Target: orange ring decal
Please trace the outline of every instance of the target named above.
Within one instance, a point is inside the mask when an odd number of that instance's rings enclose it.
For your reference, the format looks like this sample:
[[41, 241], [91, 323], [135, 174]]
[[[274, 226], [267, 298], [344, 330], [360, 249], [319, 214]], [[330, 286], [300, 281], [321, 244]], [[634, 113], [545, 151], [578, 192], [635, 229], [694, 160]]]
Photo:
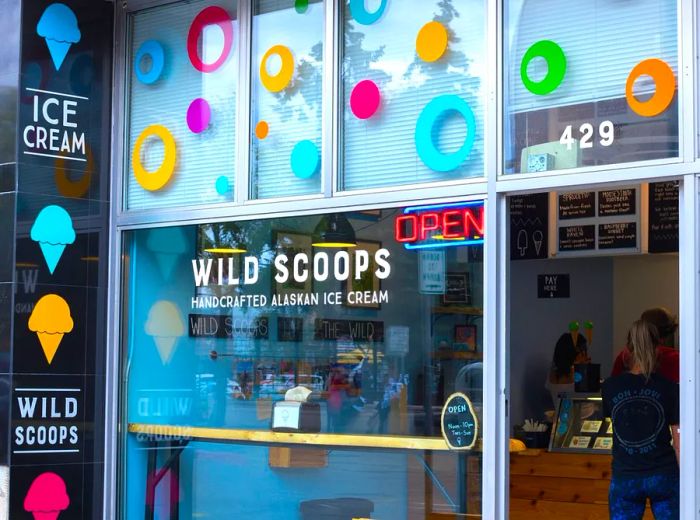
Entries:
[[[651, 58], [641, 62], [634, 67], [627, 78], [626, 87], [626, 97], [629, 107], [637, 114], [643, 117], [653, 117], [658, 115], [665, 111], [673, 100], [675, 94], [676, 84], [676, 80], [672, 69], [665, 61], [655, 58]], [[648, 75], [652, 77], [655, 83], [655, 93], [648, 101], [638, 101], [633, 93], [633, 88], [635, 81], [642, 75]]]
[[79, 198], [84, 197], [88, 191], [90, 186], [94, 167], [93, 156], [90, 147], [86, 143], [86, 165], [83, 171], [82, 177], [76, 181], [72, 181], [67, 175], [65, 165], [65, 159], [61, 157], [54, 160], [54, 177], [58, 192], [64, 197]]

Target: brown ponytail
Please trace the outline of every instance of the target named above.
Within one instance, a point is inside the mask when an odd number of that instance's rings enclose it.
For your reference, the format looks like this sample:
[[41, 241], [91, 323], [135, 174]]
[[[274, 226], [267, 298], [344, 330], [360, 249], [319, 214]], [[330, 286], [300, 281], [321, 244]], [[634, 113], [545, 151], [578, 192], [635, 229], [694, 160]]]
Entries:
[[655, 371], [657, 363], [657, 355], [656, 348], [659, 343], [659, 334], [657, 328], [652, 324], [646, 321], [639, 320], [634, 323], [629, 332], [629, 348], [632, 354], [632, 367], [637, 366], [648, 382], [652, 373]]

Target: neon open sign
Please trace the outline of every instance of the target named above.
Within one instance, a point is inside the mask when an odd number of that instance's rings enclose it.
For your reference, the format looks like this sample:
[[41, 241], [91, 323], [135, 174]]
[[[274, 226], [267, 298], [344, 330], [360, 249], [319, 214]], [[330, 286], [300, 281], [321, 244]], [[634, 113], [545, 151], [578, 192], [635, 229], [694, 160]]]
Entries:
[[406, 249], [440, 248], [466, 245], [483, 244], [484, 236], [484, 200], [468, 202], [405, 208], [403, 214], [395, 218], [395, 238], [398, 242], [403, 243]]

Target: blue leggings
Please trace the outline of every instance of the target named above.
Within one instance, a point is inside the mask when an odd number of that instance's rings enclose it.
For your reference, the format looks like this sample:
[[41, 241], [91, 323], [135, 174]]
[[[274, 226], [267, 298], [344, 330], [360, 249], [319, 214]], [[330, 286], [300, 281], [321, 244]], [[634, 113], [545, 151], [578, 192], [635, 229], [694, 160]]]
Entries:
[[613, 477], [609, 491], [610, 520], [641, 520], [644, 514], [647, 497], [650, 501], [655, 520], [679, 520], [680, 516], [679, 493], [679, 476], [675, 474], [664, 474], [646, 477]]

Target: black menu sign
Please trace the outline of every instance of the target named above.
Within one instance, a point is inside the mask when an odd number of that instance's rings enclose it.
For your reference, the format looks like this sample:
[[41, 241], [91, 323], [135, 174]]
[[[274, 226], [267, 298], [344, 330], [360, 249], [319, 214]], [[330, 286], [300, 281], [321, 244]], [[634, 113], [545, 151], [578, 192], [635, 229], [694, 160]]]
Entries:
[[591, 218], [595, 217], [595, 192], [575, 192], [573, 193], [563, 193], [559, 195], [559, 220], [567, 220], [574, 219]]
[[606, 217], [628, 215], [634, 215], [636, 212], [636, 188], [624, 188], [622, 189], [600, 191], [598, 194], [598, 216], [602, 217]]
[[478, 434], [478, 421], [471, 402], [465, 394], [459, 393], [455, 393], [450, 396], [443, 407], [441, 419], [441, 426], [442, 434], [449, 448], [453, 450], [470, 450], [475, 446]]
[[532, 195], [513, 196], [509, 198], [510, 210], [510, 260], [545, 259], [548, 254], [548, 231], [549, 193], [541, 193]]
[[595, 250], [595, 225], [583, 225], [579, 226], [559, 227], [559, 252], [576, 251], [580, 251]]
[[602, 250], [617, 249], [633, 249], [637, 248], [637, 226], [635, 222], [629, 223], [613, 223], [599, 224], [598, 229], [598, 248]]
[[671, 182], [650, 183], [649, 188], [649, 234], [648, 249], [650, 253], [658, 253], [677, 252], [679, 248], [679, 185], [677, 181], [669, 181]]
[[570, 274], [544, 274], [542, 275], [538, 275], [538, 298], [570, 298]]
[[188, 333], [189, 337], [196, 338], [207, 337], [221, 339], [241, 338], [256, 339], [269, 339], [269, 321], [267, 317], [258, 317], [250, 319], [244, 318], [236, 318], [229, 315], [216, 315], [190, 314], [188, 317]]
[[333, 341], [347, 339], [365, 341], [384, 342], [384, 323], [376, 321], [321, 319], [315, 319], [314, 340], [329, 340]]
[[277, 317], [277, 339], [281, 342], [300, 342], [303, 338], [303, 318], [281, 317]]

